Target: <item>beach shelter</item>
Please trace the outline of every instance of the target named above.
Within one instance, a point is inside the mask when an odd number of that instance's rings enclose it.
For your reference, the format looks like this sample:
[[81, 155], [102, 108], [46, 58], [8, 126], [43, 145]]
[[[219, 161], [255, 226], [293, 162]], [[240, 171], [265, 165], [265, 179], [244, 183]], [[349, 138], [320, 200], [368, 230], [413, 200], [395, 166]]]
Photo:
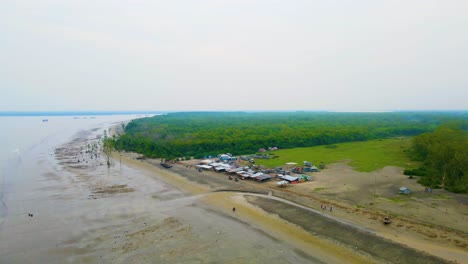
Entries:
[[288, 165], [289, 171], [291, 171], [291, 167], [295, 165], [297, 165], [297, 163], [295, 162], [289, 162], [285, 164]]
[[402, 194], [407, 195], [411, 193], [411, 191], [406, 187], [400, 187], [399, 191], [401, 191], [398, 193]]

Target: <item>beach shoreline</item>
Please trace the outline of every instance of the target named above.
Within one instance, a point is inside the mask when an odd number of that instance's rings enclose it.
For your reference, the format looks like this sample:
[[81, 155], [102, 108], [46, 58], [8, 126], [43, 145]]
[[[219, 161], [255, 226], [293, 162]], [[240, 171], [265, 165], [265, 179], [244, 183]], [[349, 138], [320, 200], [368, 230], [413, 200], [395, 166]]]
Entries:
[[[329, 188], [333, 183], [320, 179], [320, 174], [315, 174], [311, 184], [300, 184], [284, 189], [276, 188], [274, 182], [266, 183], [229, 180], [226, 175], [213, 172], [199, 172], [191, 166], [196, 160], [176, 163], [169, 169], [161, 167], [159, 159], [136, 159], [139, 155], [135, 153], [113, 153], [109, 169], [105, 164], [103, 154], [99, 153], [93, 158], [83, 150], [88, 145], [98, 144], [103, 131], [109, 131], [109, 135], [122, 133], [120, 121], [114, 125], [83, 130], [66, 143], [54, 148], [53, 161], [56, 169], [45, 174], [41, 194], [47, 198], [47, 205], [41, 205], [43, 215], [46, 210], [54, 212], [36, 226], [20, 225], [13, 226], [32, 234], [50, 224], [56, 225], [56, 247], [32, 252], [26, 256], [21, 256], [10, 249], [1, 251], [0, 260], [11, 261], [29, 261], [34, 257], [39, 257], [39, 263], [60, 263], [64, 258], [70, 262], [103, 263], [116, 263], [189, 262], [193, 263], [212, 261], [242, 263], [250, 261], [280, 263], [370, 263], [389, 262], [386, 256], [372, 255], [369, 249], [355, 250], [347, 241], [341, 241], [332, 235], [323, 235], [300, 222], [285, 216], [291, 205], [284, 204], [277, 208], [250, 193], [266, 194], [268, 198], [281, 197], [297, 205], [295, 211], [299, 215], [304, 212], [299, 206], [304, 206], [331, 219], [338, 219], [324, 225], [331, 230], [341, 221], [360, 229], [370, 230], [377, 235], [375, 239], [384, 238], [416, 249], [416, 255], [433, 259], [428, 253], [440, 258], [440, 262], [449, 261], [463, 263], [467, 256], [466, 247], [457, 247], [455, 242], [444, 244], [445, 240], [429, 241], [416, 224], [405, 233], [400, 233], [408, 223], [402, 218], [389, 228], [384, 227], [376, 216], [381, 216], [379, 212], [368, 212], [370, 208], [355, 208], [328, 193], [310, 195], [311, 189], [323, 186]], [[320, 204], [334, 207], [333, 212], [321, 211]], [[75, 225], [75, 230], [66, 229], [70, 225]], [[461, 230], [461, 243], [465, 243]], [[47, 209], [50, 203], [55, 208]], [[306, 219], [315, 217], [307, 214]], [[333, 167], [327, 173], [334, 173]], [[392, 244], [397, 249], [400, 244]], [[62, 215], [53, 215], [60, 211]], [[262, 249], [257, 252], [250, 249]]]

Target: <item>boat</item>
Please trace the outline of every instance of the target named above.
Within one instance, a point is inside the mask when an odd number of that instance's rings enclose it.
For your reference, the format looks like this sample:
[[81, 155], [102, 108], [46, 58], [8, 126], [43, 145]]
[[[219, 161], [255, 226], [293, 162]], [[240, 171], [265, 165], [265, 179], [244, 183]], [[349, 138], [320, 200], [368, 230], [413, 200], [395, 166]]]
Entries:
[[161, 163], [160, 165], [165, 168], [171, 168], [172, 166], [172, 165], [165, 163]]
[[48, 122], [48, 119], [43, 119], [42, 122]]

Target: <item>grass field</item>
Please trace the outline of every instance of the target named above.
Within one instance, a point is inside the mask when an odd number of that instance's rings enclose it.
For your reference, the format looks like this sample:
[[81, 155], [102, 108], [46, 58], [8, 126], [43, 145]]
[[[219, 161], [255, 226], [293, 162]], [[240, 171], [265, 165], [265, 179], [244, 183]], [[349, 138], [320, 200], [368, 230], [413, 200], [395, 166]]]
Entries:
[[350, 160], [349, 165], [353, 167], [356, 171], [368, 172], [380, 169], [386, 166], [396, 166], [406, 168], [413, 168], [418, 166], [418, 164], [410, 160], [404, 151], [409, 147], [411, 142], [410, 138], [394, 138], [390, 139], [384, 139], [359, 142], [344, 143], [331, 145], [289, 149], [280, 150], [269, 153], [280, 157], [268, 160], [256, 159], [256, 163], [268, 167], [273, 167], [280, 166], [285, 167], [287, 162], [297, 162], [299, 167], [303, 165], [303, 161], [307, 161], [311, 162], [318, 167], [321, 161], [327, 164], [339, 162], [345, 160]]

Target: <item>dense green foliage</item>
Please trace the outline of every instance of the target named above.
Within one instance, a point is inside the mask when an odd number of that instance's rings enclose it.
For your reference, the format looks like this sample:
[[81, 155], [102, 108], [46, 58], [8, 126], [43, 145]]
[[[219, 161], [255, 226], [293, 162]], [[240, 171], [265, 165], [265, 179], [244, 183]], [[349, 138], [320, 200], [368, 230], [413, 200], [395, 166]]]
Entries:
[[420, 168], [418, 172], [424, 172], [419, 182], [430, 187], [443, 187], [450, 191], [468, 193], [468, 132], [454, 125], [446, 125], [439, 128], [433, 132], [427, 133], [414, 137], [410, 153], [413, 159], [423, 162], [424, 167]]
[[404, 171], [404, 175], [413, 176], [425, 176], [427, 175], [426, 168], [423, 166], [418, 168], [412, 169], [405, 169]]
[[314, 146], [398, 136], [411, 136], [434, 130], [441, 123], [453, 120], [466, 120], [467, 112], [434, 113], [428, 112], [360, 113], [299, 112], [262, 113], [226, 112], [222, 113], [208, 112], [194, 112], [190, 113], [175, 113], [134, 120], [125, 127], [125, 133], [116, 142], [116, 148], [141, 153], [148, 157], [162, 157], [166, 158], [195, 156], [200, 157], [228, 152], [235, 155], [255, 152], [260, 148], [264, 148], [276, 146], [281, 149]]

